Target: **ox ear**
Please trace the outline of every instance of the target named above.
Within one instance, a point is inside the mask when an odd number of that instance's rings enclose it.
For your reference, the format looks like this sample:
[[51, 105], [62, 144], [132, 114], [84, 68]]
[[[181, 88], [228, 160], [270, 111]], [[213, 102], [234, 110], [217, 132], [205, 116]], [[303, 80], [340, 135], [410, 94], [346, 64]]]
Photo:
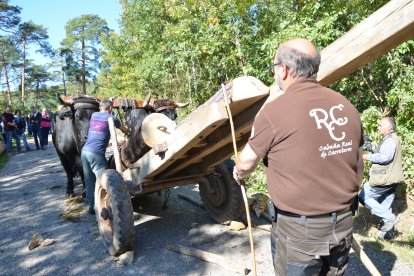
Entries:
[[189, 105], [188, 101], [187, 103], [174, 103], [176, 104], [178, 108], [185, 107]]
[[149, 92], [146, 98], [143, 103], [143, 107], [145, 107], [149, 106], [151, 97], [151, 92]]

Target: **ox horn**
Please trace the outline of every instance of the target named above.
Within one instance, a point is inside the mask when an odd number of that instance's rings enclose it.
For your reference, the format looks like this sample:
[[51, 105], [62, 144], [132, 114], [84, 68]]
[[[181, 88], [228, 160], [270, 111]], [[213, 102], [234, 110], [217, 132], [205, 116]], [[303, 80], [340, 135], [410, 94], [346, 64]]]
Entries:
[[174, 104], [178, 105], [176, 106], [179, 108], [188, 106], [189, 105], [188, 101], [187, 103], [178, 103], [180, 102]]
[[149, 106], [151, 97], [151, 92], [149, 92], [147, 97], [146, 98], [143, 103], [144, 108], [145, 107]]
[[72, 97], [68, 96], [60, 96], [59, 98], [59, 102], [63, 105], [68, 106], [72, 106], [74, 103], [74, 99]]

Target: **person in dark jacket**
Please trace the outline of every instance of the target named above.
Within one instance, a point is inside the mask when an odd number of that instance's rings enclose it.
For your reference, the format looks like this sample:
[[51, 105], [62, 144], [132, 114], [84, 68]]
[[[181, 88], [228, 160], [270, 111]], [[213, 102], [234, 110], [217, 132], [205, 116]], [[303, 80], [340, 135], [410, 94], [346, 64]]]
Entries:
[[15, 115], [13, 121], [16, 125], [17, 127], [14, 131], [16, 136], [23, 140], [24, 148], [25, 146], [26, 151], [32, 151], [32, 150], [28, 144], [27, 141], [25, 133], [26, 123], [24, 115], [23, 117], [20, 110], [16, 110], [15, 113]]
[[39, 134], [41, 118], [41, 114], [38, 112], [36, 107], [32, 105], [31, 109], [32, 111], [29, 118], [29, 121], [36, 147], [37, 151], [38, 150], [40, 149], [39, 138]]
[[6, 150], [7, 154], [11, 154], [12, 146], [12, 138], [15, 138], [17, 151], [19, 152], [21, 151], [20, 144], [20, 139], [16, 136], [14, 135], [14, 131], [17, 127], [15, 123], [13, 121], [14, 116], [13, 115], [11, 106], [7, 106], [5, 112], [2, 114], [1, 119], [3, 123], [6, 140]]

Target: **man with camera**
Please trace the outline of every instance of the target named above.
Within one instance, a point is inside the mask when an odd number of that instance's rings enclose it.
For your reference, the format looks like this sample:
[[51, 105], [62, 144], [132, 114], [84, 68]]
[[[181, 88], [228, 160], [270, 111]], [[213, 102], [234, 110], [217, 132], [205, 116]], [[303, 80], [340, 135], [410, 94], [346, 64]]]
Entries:
[[399, 217], [392, 213], [391, 205], [395, 197], [395, 188], [398, 183], [404, 182], [404, 177], [402, 165], [401, 143], [399, 138], [396, 133], [396, 125], [393, 117], [386, 117], [380, 120], [378, 127], [379, 134], [382, 136], [382, 140], [373, 153], [364, 154], [363, 159], [372, 163], [370, 171], [370, 177], [368, 183], [365, 183], [359, 195], [359, 201], [375, 215], [381, 218], [384, 224], [381, 229], [380, 236], [385, 238], [386, 233], [392, 230], [394, 226], [398, 221]]

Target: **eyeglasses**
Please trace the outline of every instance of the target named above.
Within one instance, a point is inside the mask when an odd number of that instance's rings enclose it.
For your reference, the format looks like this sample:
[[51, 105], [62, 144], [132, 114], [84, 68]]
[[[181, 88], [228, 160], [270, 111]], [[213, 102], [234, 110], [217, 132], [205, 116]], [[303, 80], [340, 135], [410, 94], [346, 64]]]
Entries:
[[270, 64], [268, 68], [270, 72], [273, 72], [273, 69], [278, 66], [282, 64], [282, 62], [276, 62], [278, 63], [274, 63]]

